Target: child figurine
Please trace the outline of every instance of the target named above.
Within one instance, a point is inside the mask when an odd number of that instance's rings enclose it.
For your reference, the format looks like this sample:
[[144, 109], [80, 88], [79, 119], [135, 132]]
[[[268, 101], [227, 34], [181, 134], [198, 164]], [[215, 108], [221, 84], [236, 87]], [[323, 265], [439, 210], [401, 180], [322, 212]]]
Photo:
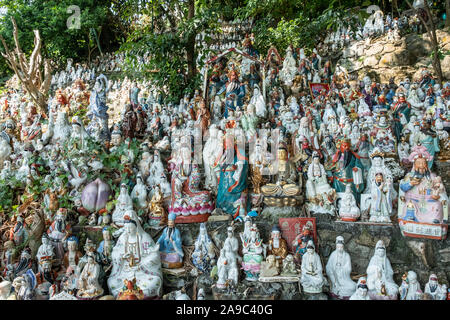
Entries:
[[404, 220], [417, 221], [417, 219], [415, 215], [415, 212], [416, 210], [414, 205], [410, 200], [407, 205], [406, 214], [404, 218]]

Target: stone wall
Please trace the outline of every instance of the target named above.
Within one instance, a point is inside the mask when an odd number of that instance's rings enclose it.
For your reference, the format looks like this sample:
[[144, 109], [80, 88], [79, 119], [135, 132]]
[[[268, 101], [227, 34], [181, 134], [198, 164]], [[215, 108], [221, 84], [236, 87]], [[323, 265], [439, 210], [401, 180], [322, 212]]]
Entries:
[[[386, 35], [374, 39], [370, 39], [352, 42], [349, 46], [342, 50], [342, 55], [333, 58], [350, 73], [356, 73], [360, 79], [367, 74], [371, 75], [377, 82], [388, 82], [390, 78], [394, 78], [397, 83], [402, 80], [407, 76], [413, 79], [419, 78], [421, 69], [425, 67], [432, 71], [431, 57], [432, 45], [427, 33], [420, 35], [414, 33], [406, 35], [397, 41], [388, 41]], [[446, 55], [450, 50], [450, 34], [449, 30], [436, 30], [438, 41], [445, 56], [441, 63], [443, 74], [445, 80], [450, 80], [450, 55]]]

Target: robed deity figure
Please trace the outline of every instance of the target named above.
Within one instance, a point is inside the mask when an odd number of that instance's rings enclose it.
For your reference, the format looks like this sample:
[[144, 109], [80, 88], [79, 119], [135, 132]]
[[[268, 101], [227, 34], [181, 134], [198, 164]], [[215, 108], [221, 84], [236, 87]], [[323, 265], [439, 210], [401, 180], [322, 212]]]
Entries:
[[[224, 117], [228, 119], [228, 114], [229, 110], [235, 111], [237, 108], [241, 108], [243, 105], [243, 99], [246, 93], [245, 85], [240, 83], [237, 71], [233, 69], [228, 73], [228, 81], [225, 85], [224, 90], [225, 88], [225, 108]], [[222, 94], [222, 90], [217, 93]]]
[[128, 280], [131, 281], [136, 277], [136, 283], [143, 291], [145, 298], [150, 298], [160, 296], [162, 292], [162, 276], [161, 263], [159, 251], [159, 245], [156, 245], [150, 235], [144, 231], [135, 212], [129, 211], [130, 214], [125, 215], [125, 230], [120, 236], [112, 251], [112, 270], [107, 282], [110, 292], [116, 298], [123, 286], [124, 281]]
[[346, 184], [351, 184], [351, 188], [356, 200], [359, 204], [360, 196], [364, 189], [364, 185], [363, 176], [364, 168], [361, 161], [360, 156], [350, 149], [352, 145], [348, 139], [345, 139], [341, 141], [339, 149], [332, 158], [331, 163], [328, 163], [328, 169], [332, 174], [332, 187], [338, 192], [345, 192]]
[[215, 167], [219, 166], [220, 170], [219, 182], [216, 203], [216, 208], [219, 208], [228, 214], [231, 214], [235, 218], [246, 213], [249, 202], [247, 200], [247, 190], [248, 184], [247, 180], [248, 170], [248, 159], [245, 155], [245, 151], [240, 144], [235, 144], [233, 135], [226, 135], [224, 142], [224, 152], [219, 155], [216, 160], [214, 165]]
[[440, 177], [430, 171], [427, 162], [432, 158], [424, 146], [415, 146], [412, 151], [409, 157], [409, 161], [413, 162], [413, 168], [399, 183], [400, 190], [399, 195], [398, 217], [401, 219], [415, 221], [421, 223], [441, 224], [444, 220], [448, 219], [448, 197], [445, 190], [445, 187]]

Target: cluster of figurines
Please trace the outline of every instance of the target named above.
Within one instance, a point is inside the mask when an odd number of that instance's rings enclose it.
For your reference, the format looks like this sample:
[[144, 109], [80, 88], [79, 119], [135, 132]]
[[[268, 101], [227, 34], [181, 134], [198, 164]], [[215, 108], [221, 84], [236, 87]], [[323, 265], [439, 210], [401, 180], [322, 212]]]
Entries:
[[[271, 241], [265, 245], [252, 218], [262, 221], [265, 214], [274, 215], [287, 208], [298, 217], [301, 213], [333, 215], [339, 222], [379, 224], [392, 224], [395, 215], [404, 236], [444, 240], [447, 233], [448, 199], [442, 178], [435, 174], [436, 160], [449, 160], [450, 83], [439, 85], [426, 68], [419, 78], [381, 84], [367, 76], [359, 81], [350, 81], [338, 70], [333, 72], [330, 60], [323, 63], [316, 49], [307, 55], [304, 49], [288, 47], [284, 60], [273, 46], [263, 61], [248, 35], [242, 47], [214, 57], [207, 65], [203, 90], [196, 90], [193, 97], [186, 96], [177, 104], [165, 101], [160, 91], [149, 83], [127, 80], [110, 81], [97, 70], [108, 70], [122, 58], [109, 57], [115, 62], [99, 60], [96, 69], [70, 66], [59, 74], [46, 113], [39, 113], [22, 89], [7, 91], [2, 97], [0, 145], [0, 185], [22, 192], [16, 211], [2, 203], [2, 212], [12, 213], [12, 226], [3, 236], [2, 266], [5, 278], [15, 287], [14, 295], [17, 299], [52, 298], [62, 294], [84, 299], [95, 299], [109, 293], [117, 299], [148, 298], [162, 296], [162, 269], [180, 269], [188, 258], [199, 271], [207, 273], [216, 267], [218, 290], [236, 285], [243, 269], [248, 280], [268, 281], [274, 277], [299, 277], [305, 292], [319, 293], [326, 282], [310, 226], [295, 238], [295, 251], [290, 254], [278, 228], [274, 228]], [[339, 260], [326, 274], [337, 297], [363, 296], [365, 287], [379, 295], [390, 297], [398, 294], [383, 244], [377, 244], [376, 253], [367, 270], [367, 279], [354, 284], [349, 277], [349, 255], [343, 255], [341, 238], [336, 252], [329, 261]], [[242, 249], [231, 228], [219, 254], [205, 227], [210, 215], [222, 215], [246, 226], [241, 238]], [[180, 231], [174, 224], [198, 223], [200, 231], [193, 253], [186, 256]], [[84, 256], [78, 249], [77, 230], [88, 226], [103, 232], [103, 243], [86, 242]], [[405, 281], [412, 288], [418, 285], [410, 271]], [[162, 229], [162, 234], [154, 241], [147, 230]], [[445, 289], [433, 282], [429, 285], [438, 293]], [[31, 210], [38, 198], [43, 210]]]
[[393, 17], [390, 13], [384, 14], [380, 8], [374, 5], [369, 6], [366, 11], [370, 16], [362, 23], [359, 18], [355, 17], [346, 19], [346, 23], [342, 23], [335, 32], [327, 33], [323, 41], [317, 46], [322, 50], [326, 50], [333, 53], [337, 53], [354, 41], [369, 41], [373, 38], [379, 37], [384, 35], [388, 41], [396, 41], [400, 40], [402, 35], [413, 32], [416, 33], [422, 33], [425, 31], [420, 19], [420, 15], [423, 18], [427, 16], [424, 6], [423, 0], [413, 1], [413, 6], [416, 10], [401, 13], [400, 17]]

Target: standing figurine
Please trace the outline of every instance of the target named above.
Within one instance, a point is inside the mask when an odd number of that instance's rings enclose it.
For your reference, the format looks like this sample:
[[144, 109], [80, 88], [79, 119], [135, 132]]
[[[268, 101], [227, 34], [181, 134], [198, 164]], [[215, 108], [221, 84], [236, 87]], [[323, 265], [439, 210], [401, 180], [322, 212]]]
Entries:
[[206, 227], [206, 223], [200, 223], [200, 230], [197, 238], [194, 244], [195, 248], [192, 254], [192, 262], [196, 268], [203, 272], [207, 272], [211, 268], [211, 264], [215, 258], [214, 245], [212, 241], [208, 235]]
[[243, 252], [243, 260], [242, 267], [246, 275], [246, 279], [252, 281], [257, 280], [259, 276], [261, 265], [263, 258], [262, 251], [263, 253], [262, 243], [263, 245], [258, 229], [255, 224], [250, 228], [250, 236], [242, 238]]

